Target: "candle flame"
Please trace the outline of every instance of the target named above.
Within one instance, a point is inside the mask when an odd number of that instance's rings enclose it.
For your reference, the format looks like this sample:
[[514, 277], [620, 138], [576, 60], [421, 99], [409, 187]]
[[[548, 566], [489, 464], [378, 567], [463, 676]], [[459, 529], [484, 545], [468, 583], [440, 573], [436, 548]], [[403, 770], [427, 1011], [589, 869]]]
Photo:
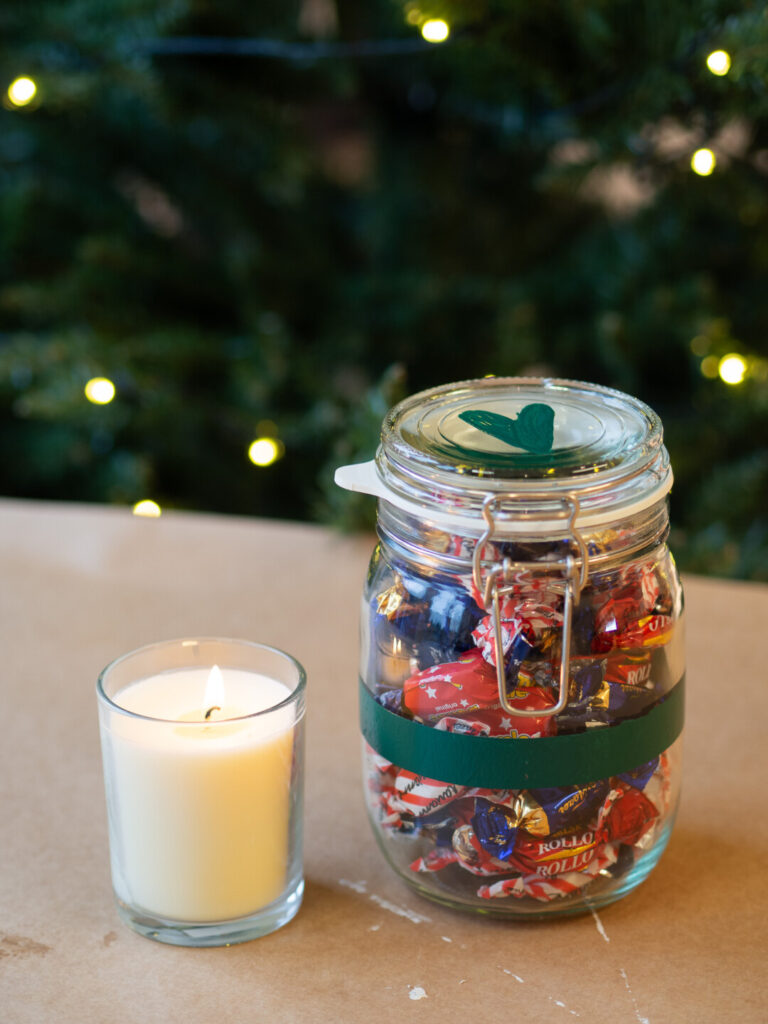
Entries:
[[213, 709], [221, 710], [225, 702], [225, 690], [223, 678], [221, 671], [218, 665], [214, 665], [209, 674], [205, 689], [203, 707], [205, 717], [208, 718]]

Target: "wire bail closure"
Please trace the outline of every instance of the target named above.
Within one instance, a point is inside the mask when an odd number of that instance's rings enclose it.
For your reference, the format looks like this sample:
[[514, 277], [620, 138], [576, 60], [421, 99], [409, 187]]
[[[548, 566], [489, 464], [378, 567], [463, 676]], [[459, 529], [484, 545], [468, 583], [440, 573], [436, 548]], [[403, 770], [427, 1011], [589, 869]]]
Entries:
[[[523, 495], [511, 493], [490, 495], [483, 503], [483, 516], [488, 527], [478, 540], [473, 553], [473, 579], [476, 590], [482, 597], [485, 610], [492, 615], [499, 699], [504, 710], [517, 716], [536, 718], [552, 717], [565, 709], [568, 699], [570, 654], [573, 608], [578, 605], [588, 574], [588, 551], [584, 540], [575, 524], [580, 508], [578, 498], [572, 494], [555, 497], [547, 493], [538, 492]], [[507, 695], [501, 620], [501, 599], [514, 591], [513, 573], [520, 570], [547, 575], [552, 570], [560, 570], [561, 577], [550, 581], [551, 589], [562, 590], [564, 597], [558, 702], [552, 708], [540, 710], [521, 709], [510, 704]], [[556, 517], [565, 520], [562, 539], [571, 542], [577, 555], [568, 554], [563, 559], [525, 562], [505, 558], [489, 571], [483, 584], [481, 563], [483, 548], [495, 533], [494, 506], [501, 502], [558, 502], [562, 507]]]

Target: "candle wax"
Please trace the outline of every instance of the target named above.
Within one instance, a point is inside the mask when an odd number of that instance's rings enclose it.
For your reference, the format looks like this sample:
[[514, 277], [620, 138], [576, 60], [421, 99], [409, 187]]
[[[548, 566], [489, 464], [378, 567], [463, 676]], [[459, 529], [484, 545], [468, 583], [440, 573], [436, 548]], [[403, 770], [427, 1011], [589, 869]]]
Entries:
[[113, 844], [113, 876], [117, 895], [128, 904], [162, 918], [192, 922], [210, 922], [248, 916], [280, 896], [287, 870], [294, 727], [293, 708], [287, 707], [259, 716], [254, 713], [271, 707], [290, 696], [289, 688], [272, 678], [243, 670], [223, 669], [226, 702], [205, 722], [204, 692], [209, 667], [164, 672], [130, 684], [115, 697], [115, 703], [144, 718], [135, 718], [112, 710], [105, 736], [116, 796], [109, 810], [118, 841]]

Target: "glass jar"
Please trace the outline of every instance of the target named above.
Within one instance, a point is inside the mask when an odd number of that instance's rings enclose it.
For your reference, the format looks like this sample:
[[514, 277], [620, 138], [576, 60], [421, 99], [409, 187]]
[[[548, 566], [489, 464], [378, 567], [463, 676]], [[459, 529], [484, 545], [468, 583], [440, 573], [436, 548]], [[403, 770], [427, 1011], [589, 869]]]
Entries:
[[376, 461], [338, 470], [339, 485], [378, 496], [378, 542], [371, 560], [362, 603], [360, 705], [367, 807], [374, 832], [389, 865], [420, 894], [453, 907], [520, 919], [574, 913], [609, 904], [637, 886], [657, 863], [668, 841], [678, 802], [684, 683], [683, 596], [669, 547], [666, 497], [673, 480], [658, 416], [640, 401], [616, 391], [585, 383], [537, 378], [492, 378], [437, 387], [403, 401], [386, 416]]

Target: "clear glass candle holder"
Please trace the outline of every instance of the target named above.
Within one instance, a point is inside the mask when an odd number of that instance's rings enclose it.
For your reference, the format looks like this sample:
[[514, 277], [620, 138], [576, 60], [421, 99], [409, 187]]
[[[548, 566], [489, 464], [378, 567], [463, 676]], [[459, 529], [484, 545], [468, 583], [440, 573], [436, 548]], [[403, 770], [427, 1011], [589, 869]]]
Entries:
[[112, 880], [118, 911], [127, 925], [146, 937], [178, 946], [215, 946], [242, 942], [268, 934], [290, 921], [299, 909], [303, 892], [302, 839], [304, 721], [306, 674], [291, 655], [259, 643], [219, 638], [178, 639], [149, 645], [116, 659], [98, 676], [97, 691], [108, 817]]

